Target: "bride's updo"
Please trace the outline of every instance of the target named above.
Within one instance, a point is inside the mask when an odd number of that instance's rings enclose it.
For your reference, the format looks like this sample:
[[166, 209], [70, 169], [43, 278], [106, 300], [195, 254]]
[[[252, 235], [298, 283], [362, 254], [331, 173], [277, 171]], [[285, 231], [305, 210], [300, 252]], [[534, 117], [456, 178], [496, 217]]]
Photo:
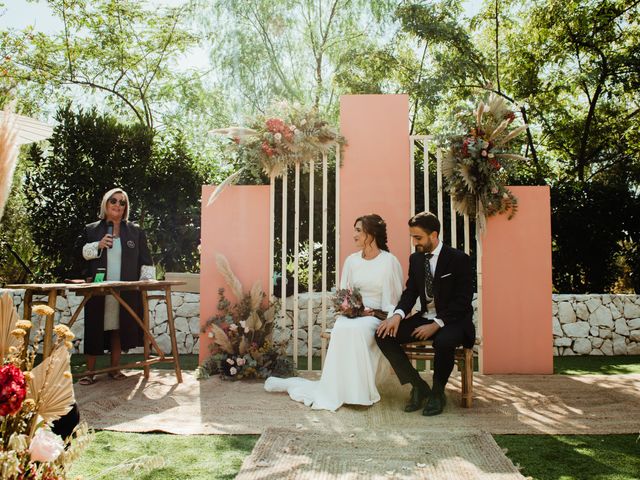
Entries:
[[359, 222], [361, 222], [363, 232], [370, 235], [374, 238], [379, 249], [389, 251], [387, 243], [387, 230], [385, 221], [378, 214], [369, 214], [357, 218], [354, 223], [354, 227]]

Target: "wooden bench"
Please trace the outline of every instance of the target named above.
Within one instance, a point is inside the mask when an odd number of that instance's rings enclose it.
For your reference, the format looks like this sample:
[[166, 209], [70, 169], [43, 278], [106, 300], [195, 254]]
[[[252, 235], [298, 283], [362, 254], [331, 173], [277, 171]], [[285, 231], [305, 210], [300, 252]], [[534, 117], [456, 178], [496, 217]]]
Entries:
[[[473, 390], [474, 349], [460, 346], [455, 350], [455, 361], [461, 374], [461, 385], [462, 389], [461, 396], [461, 407], [468, 408], [472, 407]], [[407, 343], [403, 345], [404, 351], [411, 360], [424, 360], [431, 361], [434, 359], [435, 353], [431, 340]], [[475, 344], [480, 345], [480, 340], [476, 338]]]
[[[468, 409], [472, 406], [473, 392], [473, 377], [474, 357], [475, 353], [473, 348], [469, 348], [457, 347], [455, 354], [455, 360], [461, 373], [461, 383], [462, 387], [461, 398], [461, 406]], [[424, 360], [433, 361], [435, 354], [431, 340], [407, 343], [403, 345], [404, 351], [411, 360]], [[321, 333], [321, 339], [330, 340], [331, 334], [331, 330], [329, 329]], [[476, 337], [475, 345], [480, 345], [480, 339]]]

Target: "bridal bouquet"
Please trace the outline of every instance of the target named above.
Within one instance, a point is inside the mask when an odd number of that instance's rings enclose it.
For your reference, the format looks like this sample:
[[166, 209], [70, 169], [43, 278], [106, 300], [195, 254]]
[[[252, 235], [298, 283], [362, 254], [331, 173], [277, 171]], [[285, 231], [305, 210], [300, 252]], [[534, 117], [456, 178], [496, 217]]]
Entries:
[[333, 300], [334, 311], [338, 314], [346, 317], [353, 318], [363, 316], [365, 310], [361, 294], [357, 288], [352, 289], [346, 288], [348, 289], [341, 289], [337, 290]]
[[[29, 332], [33, 324], [27, 320], [19, 320], [11, 297], [5, 293], [0, 299], [0, 478], [8, 480], [64, 480], [72, 463], [78, 457], [90, 439], [85, 423], [80, 425], [72, 436], [64, 440], [49, 428], [52, 422], [69, 412], [74, 402], [74, 398], [68, 349], [72, 348], [73, 333], [64, 325], [57, 325], [54, 330], [57, 339], [51, 355], [35, 367], [36, 348], [29, 344]], [[34, 313], [44, 316], [53, 314], [53, 310], [45, 305], [38, 305], [33, 308]]]
[[358, 288], [348, 289], [338, 289], [333, 298], [333, 307], [336, 314], [351, 318], [366, 316], [373, 316], [382, 320], [387, 318], [387, 312], [379, 309], [371, 309], [364, 306], [362, 296]]

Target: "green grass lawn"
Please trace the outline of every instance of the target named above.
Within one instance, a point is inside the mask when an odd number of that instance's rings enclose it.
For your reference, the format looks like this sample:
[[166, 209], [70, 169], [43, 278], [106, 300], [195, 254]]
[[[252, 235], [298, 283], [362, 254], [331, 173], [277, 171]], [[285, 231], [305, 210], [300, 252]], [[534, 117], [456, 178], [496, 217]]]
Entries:
[[165, 434], [144, 434], [101, 431], [96, 433], [93, 440], [80, 459], [75, 462], [68, 478], [74, 478], [80, 474], [84, 480], [96, 479], [117, 480], [166, 480], [170, 479], [193, 480], [231, 479], [236, 476], [245, 457], [249, 455], [259, 437], [254, 435], [202, 435], [184, 436]]
[[[165, 434], [141, 434], [101, 431], [96, 433], [93, 441], [83, 455], [75, 464], [70, 476], [82, 475], [85, 480], [102, 478], [142, 480], [169, 479], [230, 479], [235, 477], [244, 459], [251, 451], [258, 437], [249, 435], [180, 436]], [[523, 474], [537, 480], [640, 480], [640, 441], [637, 435], [493, 435], [497, 443], [508, 451], [507, 455], [516, 465], [520, 465]], [[640, 373], [640, 356], [554, 357], [554, 373], [567, 375]], [[182, 370], [194, 370], [198, 364], [198, 355], [180, 355]], [[75, 373], [86, 368], [83, 355], [72, 355], [72, 369]], [[143, 359], [142, 355], [125, 355], [122, 363]], [[108, 355], [98, 358], [98, 367], [109, 365]], [[306, 369], [307, 357], [299, 357], [298, 369]], [[172, 369], [173, 364], [155, 364], [153, 368]], [[314, 359], [313, 368], [320, 369], [319, 359]], [[150, 465], [146, 468], [133, 468], [146, 462]], [[158, 459], [164, 459], [164, 465], [154, 465]]]
[[640, 443], [637, 435], [492, 435], [500, 447], [507, 449], [507, 455], [513, 463], [522, 467], [521, 473], [537, 480], [638, 480], [640, 476]]

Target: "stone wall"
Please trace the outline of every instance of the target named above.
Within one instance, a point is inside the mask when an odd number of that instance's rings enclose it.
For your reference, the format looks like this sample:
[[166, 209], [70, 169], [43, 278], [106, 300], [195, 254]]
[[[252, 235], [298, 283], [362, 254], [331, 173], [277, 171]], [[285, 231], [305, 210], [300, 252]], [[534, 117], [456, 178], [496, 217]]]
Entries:
[[[172, 304], [179, 352], [184, 354], [199, 353], [199, 344], [200, 321], [199, 314], [199, 294], [180, 292], [172, 292]], [[165, 300], [150, 300], [150, 325], [156, 340], [161, 349], [166, 353], [171, 352], [171, 345], [168, 330], [166, 304]], [[55, 323], [68, 323], [75, 308], [81, 303], [83, 297], [77, 296], [70, 292], [66, 297], [58, 296], [57, 301]], [[76, 336], [74, 353], [83, 352], [84, 318], [84, 312], [81, 312], [71, 329]], [[19, 318], [23, 317], [23, 291], [10, 291], [0, 289], [0, 293], [6, 291], [13, 294], [14, 304], [18, 308]], [[143, 348], [131, 349], [128, 353], [142, 353]], [[34, 301], [39, 300], [46, 301], [46, 296], [34, 296]], [[32, 337], [36, 335], [37, 329], [33, 328], [31, 333]], [[32, 321], [38, 322], [38, 316], [33, 315]], [[149, 292], [153, 294], [157, 292]]]
[[[559, 294], [553, 296], [553, 331], [554, 355], [640, 355], [640, 295], [571, 295]], [[172, 292], [172, 300], [179, 352], [187, 354], [197, 354], [199, 350], [199, 294], [180, 292]], [[167, 315], [164, 301], [150, 300], [150, 323], [157, 342], [165, 352], [170, 352], [170, 341], [167, 331]], [[299, 298], [298, 337], [298, 355], [307, 356], [308, 322], [308, 294], [301, 294]], [[314, 356], [319, 355], [321, 344], [321, 294], [313, 294], [312, 348]], [[82, 297], [70, 294], [66, 297], [58, 297], [56, 322], [68, 322], [72, 314], [71, 310], [81, 302]], [[287, 300], [287, 317], [284, 327], [277, 328], [274, 335], [276, 340], [290, 340], [293, 320], [293, 300], [290, 296]], [[76, 352], [83, 352], [83, 314], [81, 313], [72, 330], [76, 336]], [[23, 291], [9, 291], [13, 296], [21, 318]], [[334, 322], [333, 313], [330, 307], [327, 313], [327, 328], [331, 328]], [[129, 353], [141, 353], [141, 347]], [[46, 300], [46, 297], [36, 297], [37, 300]], [[290, 342], [289, 354], [293, 349]], [[474, 298], [474, 311], [477, 304]]]
[[571, 355], [640, 355], [640, 295], [571, 295], [559, 294], [553, 296], [553, 327], [554, 355], [564, 356]]

